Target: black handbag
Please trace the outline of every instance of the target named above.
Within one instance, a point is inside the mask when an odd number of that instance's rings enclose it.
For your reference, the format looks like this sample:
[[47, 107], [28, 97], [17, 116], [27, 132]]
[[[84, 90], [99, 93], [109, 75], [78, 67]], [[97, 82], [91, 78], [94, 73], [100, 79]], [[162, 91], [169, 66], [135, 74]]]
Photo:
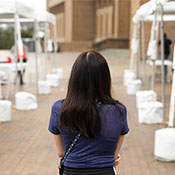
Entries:
[[61, 175], [63, 175], [64, 169], [64, 163], [67, 157], [73, 149], [79, 139], [81, 135], [80, 133], [78, 134], [77, 134], [73, 140], [72, 140], [65, 153], [63, 158], [60, 160], [59, 173]]

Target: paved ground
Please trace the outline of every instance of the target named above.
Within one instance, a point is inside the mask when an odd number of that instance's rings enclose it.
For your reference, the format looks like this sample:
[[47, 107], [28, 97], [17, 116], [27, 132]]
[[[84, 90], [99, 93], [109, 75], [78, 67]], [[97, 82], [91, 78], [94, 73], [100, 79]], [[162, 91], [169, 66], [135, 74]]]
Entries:
[[[64, 76], [62, 80], [60, 80], [59, 87], [52, 89], [52, 94], [48, 96], [44, 95], [39, 95], [37, 96], [39, 107], [37, 110], [24, 112], [25, 111], [18, 111], [13, 108], [12, 113], [12, 121], [10, 122], [0, 124], [0, 175], [57, 175], [57, 166], [59, 159], [57, 158], [51, 136], [47, 129], [51, 107], [54, 101], [65, 97], [66, 89], [71, 66], [78, 53], [61, 53], [57, 55], [56, 66], [64, 68]], [[128, 107], [128, 118], [130, 129], [130, 131], [124, 143], [121, 153], [121, 162], [117, 170], [119, 175], [158, 175], [162, 174], [171, 175], [175, 175], [175, 163], [167, 163], [156, 161], [153, 154], [154, 140], [154, 134], [155, 130], [165, 127], [165, 125], [151, 125], [139, 124], [137, 118], [137, 111], [135, 103], [135, 96], [127, 96], [125, 87], [123, 85], [123, 70], [128, 67], [129, 57], [129, 52], [126, 50], [110, 50], [102, 52], [107, 58], [111, 70], [113, 86], [113, 95]], [[26, 71], [25, 80], [26, 84], [20, 89], [34, 93], [36, 93], [35, 86], [35, 80], [32, 56], [29, 61], [30, 68]], [[170, 85], [166, 84], [167, 98], [167, 108], [169, 103], [168, 99], [170, 91]], [[11, 88], [10, 99], [14, 102], [14, 87]], [[157, 80], [156, 87], [156, 91], [160, 94], [160, 82]], [[39, 57], [40, 61], [40, 68], [42, 64], [43, 55]], [[51, 54], [49, 63], [50, 62], [54, 63], [53, 58]], [[48, 67], [43, 70], [51, 71], [51, 67]], [[42, 74], [41, 78], [44, 77], [44, 71], [40, 70]]]

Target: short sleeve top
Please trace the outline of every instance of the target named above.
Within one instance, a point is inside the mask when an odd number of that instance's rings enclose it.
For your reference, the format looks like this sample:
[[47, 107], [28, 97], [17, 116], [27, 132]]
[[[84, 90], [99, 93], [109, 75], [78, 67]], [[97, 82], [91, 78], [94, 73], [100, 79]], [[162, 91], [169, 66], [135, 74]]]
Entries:
[[[75, 168], [91, 168], [110, 167], [114, 166], [115, 156], [115, 152], [116, 148], [120, 135], [124, 135], [128, 133], [129, 130], [127, 120], [127, 112], [125, 106], [119, 103], [117, 104], [120, 109], [118, 109], [115, 105], [111, 104], [101, 104], [99, 108], [99, 113], [101, 121], [101, 130], [98, 136], [94, 139], [88, 138], [82, 135], [72, 151], [68, 156], [65, 161], [64, 165], [68, 167]], [[66, 150], [68, 146], [74, 138], [75, 134], [65, 131], [59, 128], [59, 119], [61, 108], [63, 104], [63, 99], [54, 103], [52, 107], [49, 125], [48, 130], [53, 134], [61, 134], [63, 142], [64, 148]]]

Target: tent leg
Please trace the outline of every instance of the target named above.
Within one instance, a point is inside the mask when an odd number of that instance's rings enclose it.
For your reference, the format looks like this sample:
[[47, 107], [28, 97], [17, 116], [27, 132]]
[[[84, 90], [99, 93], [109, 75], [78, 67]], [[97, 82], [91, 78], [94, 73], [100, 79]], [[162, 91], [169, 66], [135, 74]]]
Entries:
[[142, 65], [143, 73], [142, 78], [143, 76], [142, 80], [143, 78], [143, 85], [146, 86], [146, 81], [145, 66], [145, 32], [144, 25], [144, 21], [142, 21], [142, 23], [140, 24], [142, 24], [141, 28], [142, 34]]
[[39, 92], [38, 89], [38, 52], [37, 41], [38, 37], [37, 39], [38, 27], [38, 23], [35, 19], [35, 57], [36, 71], [36, 92], [38, 93]]
[[162, 62], [161, 69], [162, 74], [160, 75], [162, 75], [161, 77], [162, 81], [161, 79], [162, 92], [162, 96], [163, 112], [163, 116], [165, 121], [165, 79], [164, 64], [164, 29], [163, 14], [163, 7], [160, 3], [161, 17], [161, 24], [160, 28], [161, 38], [161, 58]]
[[57, 42], [56, 29], [56, 24], [54, 24], [53, 27], [54, 41], [54, 68], [56, 68], [56, 58], [57, 48], [56, 45], [57, 47]]
[[137, 59], [137, 78], [140, 79], [140, 32], [138, 32], [138, 44], [139, 42], [138, 46]]
[[152, 69], [152, 79], [151, 84], [151, 88], [154, 92], [155, 86], [155, 68], [156, 68], [155, 64], [155, 60], [152, 60], [153, 64]]
[[17, 46], [18, 48], [17, 43], [17, 23], [19, 19], [19, 17], [17, 13], [15, 13], [14, 16], [15, 21], [14, 28], [14, 52], [15, 58], [16, 68], [16, 72], [15, 81], [16, 89], [15, 89], [17, 93], [19, 89], [19, 85], [18, 72], [18, 67], [17, 63], [18, 65], [17, 58], [17, 48], [18, 50]]

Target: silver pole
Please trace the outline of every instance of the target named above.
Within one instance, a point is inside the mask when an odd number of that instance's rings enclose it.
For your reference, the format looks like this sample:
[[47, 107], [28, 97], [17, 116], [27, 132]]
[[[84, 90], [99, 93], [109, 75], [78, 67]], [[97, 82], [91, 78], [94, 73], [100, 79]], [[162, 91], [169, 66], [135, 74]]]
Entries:
[[173, 124], [175, 127], [175, 44], [174, 42], [174, 46], [173, 61], [173, 72], [172, 81], [171, 94], [170, 101], [169, 116], [169, 121], [168, 125], [169, 127], [173, 127]]
[[141, 25], [142, 25], [141, 29], [142, 33], [142, 69], [143, 73], [142, 78], [143, 76], [142, 80], [143, 78], [143, 85], [146, 86], [146, 80], [145, 65], [145, 32], [144, 25], [144, 21], [142, 21]]
[[162, 96], [163, 112], [163, 116], [165, 121], [165, 79], [164, 64], [164, 29], [163, 14], [163, 7], [160, 3], [161, 21], [160, 31], [161, 35], [161, 59], [162, 63], [161, 68], [162, 75], [161, 73], [162, 77], [161, 75], [162, 81], [161, 80], [162, 91]]
[[155, 64], [155, 60], [153, 58], [152, 60], [153, 65], [152, 68], [152, 77], [151, 88], [154, 92], [155, 84], [155, 71], [156, 73], [155, 68], [156, 68]]
[[47, 34], [47, 22], [45, 22], [45, 26], [44, 24], [45, 28], [45, 32], [44, 41], [44, 55], [45, 61], [44, 68], [45, 66], [44, 73], [46, 79], [46, 74], [48, 73], [47, 69], [48, 70], [47, 64], [48, 66], [47, 61], [48, 57], [47, 59], [48, 55], [47, 57], [47, 39], [48, 41]]
[[56, 24], [53, 25], [53, 29], [54, 43], [54, 64], [53, 68], [56, 68], [56, 59], [57, 47], [56, 49], [57, 41], [56, 28]]
[[38, 93], [39, 92], [38, 89], [38, 77], [39, 79], [38, 72], [38, 49], [37, 44], [38, 36], [37, 38], [38, 28], [38, 23], [36, 19], [35, 20], [35, 36], [34, 34], [35, 38], [34, 37], [35, 41], [35, 62], [36, 66], [35, 64], [36, 68], [36, 92]]
[[[138, 45], [137, 58], [137, 78], [140, 79], [140, 30], [138, 30]], [[140, 27], [140, 24], [139, 25]], [[139, 27], [139, 29], [140, 29], [140, 28]]]
[[17, 11], [14, 15], [15, 22], [14, 25], [14, 52], [15, 58], [16, 68], [15, 66], [16, 70], [16, 75], [15, 79], [16, 89], [15, 89], [17, 93], [19, 88], [18, 73], [18, 67], [17, 63], [18, 65], [17, 51], [18, 48], [17, 43], [17, 24], [18, 16]]

